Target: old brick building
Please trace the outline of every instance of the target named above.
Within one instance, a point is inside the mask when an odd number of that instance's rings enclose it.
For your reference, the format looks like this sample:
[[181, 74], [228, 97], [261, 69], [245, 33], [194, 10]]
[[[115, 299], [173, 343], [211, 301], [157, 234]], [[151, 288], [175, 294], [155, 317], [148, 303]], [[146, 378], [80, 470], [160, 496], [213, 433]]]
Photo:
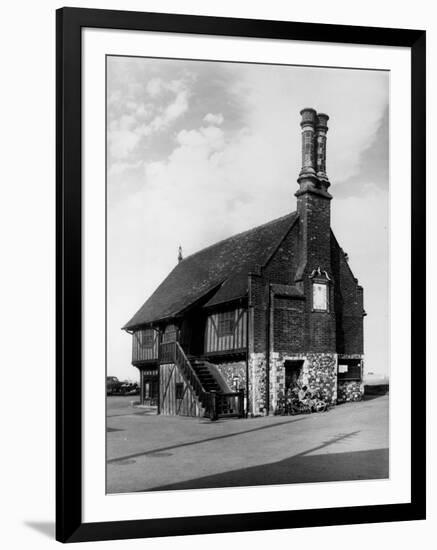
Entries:
[[133, 337], [132, 364], [140, 370], [142, 401], [156, 401], [160, 414], [202, 415], [208, 407], [210, 394], [229, 396], [221, 401], [224, 410], [233, 410], [239, 398], [249, 414], [268, 414], [275, 411], [280, 396], [289, 386], [299, 382], [313, 388], [321, 388], [333, 403], [362, 393], [363, 347], [363, 290], [351, 270], [347, 260], [330, 227], [331, 195], [328, 190], [330, 185], [326, 172], [326, 141], [328, 116], [311, 109], [302, 109], [302, 168], [298, 178], [297, 210], [283, 217], [212, 245], [180, 261], [147, 301], [124, 327]]

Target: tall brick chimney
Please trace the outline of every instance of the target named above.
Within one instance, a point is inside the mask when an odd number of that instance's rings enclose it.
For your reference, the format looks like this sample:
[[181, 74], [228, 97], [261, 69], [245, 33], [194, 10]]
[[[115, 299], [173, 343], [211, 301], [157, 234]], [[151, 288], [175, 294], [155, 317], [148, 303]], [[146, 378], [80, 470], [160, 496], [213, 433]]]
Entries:
[[314, 156], [315, 127], [317, 115], [316, 111], [311, 108], [305, 108], [300, 112], [302, 119], [300, 124], [302, 129], [302, 168], [299, 177], [312, 177], [316, 175]]
[[336, 351], [336, 335], [333, 280], [331, 258], [330, 202], [332, 197], [328, 191], [330, 185], [326, 172], [326, 150], [327, 122], [329, 118], [326, 114], [318, 113], [313, 109], [308, 108], [301, 110], [302, 148], [302, 167], [298, 178], [299, 188], [295, 194], [297, 198], [297, 210], [299, 217], [299, 262], [295, 279], [306, 298], [306, 325], [309, 333], [308, 350], [315, 353]]
[[329, 118], [326, 114], [318, 113], [313, 108], [305, 108], [300, 113], [302, 117], [300, 125], [302, 130], [302, 167], [298, 178], [299, 188], [295, 195], [297, 199], [297, 210], [299, 215], [300, 233], [300, 261], [295, 280], [299, 281], [318, 267], [330, 273], [330, 202], [332, 197], [327, 190], [330, 184], [326, 172], [326, 137], [328, 128], [327, 123]]

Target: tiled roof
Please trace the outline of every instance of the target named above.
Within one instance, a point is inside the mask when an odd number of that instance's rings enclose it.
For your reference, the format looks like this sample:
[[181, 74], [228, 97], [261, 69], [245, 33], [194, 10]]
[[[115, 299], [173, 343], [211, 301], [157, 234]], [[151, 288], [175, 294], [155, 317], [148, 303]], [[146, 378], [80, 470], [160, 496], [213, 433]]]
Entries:
[[298, 215], [294, 212], [283, 217], [221, 241], [197, 252], [179, 262], [157, 289], [123, 328], [130, 329], [145, 324], [173, 317], [200, 300], [210, 295], [205, 305], [209, 306], [231, 301], [247, 295], [248, 274], [259, 266], [263, 266], [290, 229]]

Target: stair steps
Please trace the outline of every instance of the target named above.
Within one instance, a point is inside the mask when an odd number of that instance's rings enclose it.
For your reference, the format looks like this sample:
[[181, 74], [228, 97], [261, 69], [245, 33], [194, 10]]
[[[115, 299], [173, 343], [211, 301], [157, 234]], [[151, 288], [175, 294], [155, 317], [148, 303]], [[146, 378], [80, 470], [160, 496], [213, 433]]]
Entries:
[[213, 391], [220, 392], [220, 387], [214, 377], [211, 373], [208, 366], [202, 361], [198, 360], [192, 360], [191, 362], [194, 369], [205, 391], [209, 392]]

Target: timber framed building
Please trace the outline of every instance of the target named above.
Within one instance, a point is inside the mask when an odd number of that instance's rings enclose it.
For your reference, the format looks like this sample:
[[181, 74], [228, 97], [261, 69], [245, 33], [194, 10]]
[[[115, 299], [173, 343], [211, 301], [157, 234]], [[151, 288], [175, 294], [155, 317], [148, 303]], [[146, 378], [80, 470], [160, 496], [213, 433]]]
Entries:
[[140, 370], [141, 402], [157, 403], [160, 414], [204, 415], [208, 407], [208, 395], [229, 397], [221, 401], [222, 411], [253, 415], [274, 413], [280, 398], [290, 385], [300, 383], [321, 390], [332, 403], [362, 394], [363, 350], [363, 290], [352, 272], [346, 256], [330, 228], [331, 195], [328, 190], [330, 183], [326, 174], [326, 141], [328, 116], [308, 108], [301, 110], [302, 150], [302, 168], [298, 178], [297, 211], [212, 245], [184, 259], [179, 255], [179, 263], [123, 328], [132, 334], [132, 365]]

